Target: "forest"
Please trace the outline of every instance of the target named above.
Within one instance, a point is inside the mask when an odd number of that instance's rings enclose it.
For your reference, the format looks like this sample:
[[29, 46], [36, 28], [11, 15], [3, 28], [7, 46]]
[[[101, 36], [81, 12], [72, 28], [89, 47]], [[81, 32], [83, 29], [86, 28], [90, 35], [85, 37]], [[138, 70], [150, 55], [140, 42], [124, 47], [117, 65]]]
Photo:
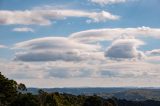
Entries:
[[141, 101], [130, 101], [126, 100], [118, 99], [114, 97], [105, 99], [96, 95], [89, 96], [83, 95], [75, 95], [63, 93], [56, 92], [50, 93], [45, 92], [43, 89], [39, 89], [38, 94], [34, 94], [26, 92], [27, 90], [26, 86], [25, 85], [21, 83], [19, 84], [15, 81], [7, 78], [3, 75], [0, 72], [0, 106], [160, 106], [160, 101], [151, 100]]

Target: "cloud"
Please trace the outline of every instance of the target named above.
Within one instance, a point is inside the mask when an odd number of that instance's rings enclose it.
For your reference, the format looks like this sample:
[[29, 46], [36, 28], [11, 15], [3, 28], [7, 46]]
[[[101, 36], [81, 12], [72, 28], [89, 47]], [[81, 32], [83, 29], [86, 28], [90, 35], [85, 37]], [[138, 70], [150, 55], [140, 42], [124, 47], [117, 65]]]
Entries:
[[[137, 28], [124, 28], [104, 29], [90, 30], [74, 33], [72, 34], [68, 37], [50, 37], [33, 39], [31, 40], [22, 42], [15, 44], [14, 49], [16, 49], [16, 54], [14, 60], [25, 61], [38, 61], [77, 61], [92, 60], [90, 59], [97, 60], [104, 60], [106, 55], [110, 60], [111, 59], [119, 60], [120, 59], [132, 59], [130, 60], [137, 59], [141, 59], [148, 55], [137, 48], [145, 43], [137, 39], [141, 36], [148, 37], [152, 36], [155, 37], [160, 38], [158, 32], [160, 31], [159, 29], [144, 27], [139, 27]], [[112, 45], [108, 46], [106, 51], [101, 47], [105, 46], [101, 44], [96, 44], [104, 40], [108, 40], [112, 41]]]
[[[0, 60], [0, 70], [8, 77], [24, 83], [28, 86], [48, 87], [77, 86], [131, 86], [134, 84], [137, 86], [152, 86], [159, 85], [160, 71], [159, 73], [160, 62], [159, 49], [152, 50], [148, 51], [143, 51], [139, 50], [139, 47], [145, 44], [145, 43], [137, 38], [141, 36], [146, 37], [154, 37], [159, 38], [159, 29], [144, 27], [137, 28], [128, 28], [102, 29], [97, 30], [81, 31], [84, 33], [75, 33], [68, 37], [52, 37], [38, 38], [18, 43], [17, 42], [11, 50], [15, 51], [15, 56], [14, 61], [4, 61]], [[106, 51], [100, 46], [106, 46], [101, 43], [102, 40], [111, 40], [106, 43], [111, 43], [111, 45], [105, 47]], [[94, 42], [101, 42], [98, 44]], [[144, 59], [140, 59], [144, 57]]]
[[54, 69], [53, 68], [51, 72], [51, 69], [48, 73], [48, 74], [47, 78], [48, 77], [54, 78], [52, 77], [57, 78], [78, 78], [91, 77], [92, 71], [93, 70], [88, 70], [84, 69], [80, 68], [82, 69], [70, 68], [66, 68], [68, 69], [61, 67], [63, 68], [58, 67]]
[[19, 62], [7, 60], [1, 60], [0, 58], [0, 69], [3, 74], [10, 78], [14, 79], [18, 79], [20, 80], [25, 79], [29, 80], [27, 79], [39, 79], [43, 77], [41, 76], [45, 76], [45, 72], [42, 72], [46, 69], [43, 67], [39, 67], [42, 65], [38, 64], [29, 63]]
[[88, 0], [94, 3], [99, 4], [103, 6], [104, 5], [110, 4], [123, 3], [127, 1], [128, 0]]
[[147, 37], [152, 36], [150, 37], [158, 38], [159, 40], [160, 36], [160, 29], [158, 28], [152, 28], [146, 27], [142, 26], [144, 27], [132, 28], [113, 28], [109, 29], [111, 28], [101, 29], [95, 29], [83, 31], [74, 33], [70, 35], [70, 39], [74, 39], [81, 42], [88, 43], [100, 41], [109, 40], [113, 40], [119, 38], [119, 37], [124, 35], [127, 36], [125, 35], [132, 37], [138, 37], [142, 36]]
[[80, 61], [84, 58], [82, 57], [80, 57], [77, 52], [72, 51], [74, 52], [68, 51], [70, 52], [60, 51], [62, 52], [58, 51], [59, 52], [51, 51], [30, 51], [32, 52], [17, 53], [15, 59], [13, 60], [28, 61], [38, 61], [36, 62], [41, 61], [55, 61], [59, 60], [66, 61]]
[[40, 38], [27, 41], [15, 44], [15, 45], [14, 49], [17, 50], [14, 61], [15, 60], [26, 61], [59, 61], [57, 60], [66, 61], [78, 61], [90, 59], [99, 59], [103, 58], [103, 53], [99, 52], [100, 46], [98, 45], [87, 44], [83, 44], [67, 38], [63, 37], [47, 37], [45, 38]]
[[33, 32], [35, 31], [31, 28], [26, 27], [23, 27], [19, 28], [14, 28], [13, 31], [18, 32]]
[[[50, 62], [42, 62], [38, 63], [34, 62], [24, 62], [4, 60], [0, 60], [0, 68], [1, 72], [9, 78], [13, 78], [17, 81], [23, 83], [25, 83], [27, 87], [31, 87], [35, 86], [40, 87], [62, 87], [66, 86], [67, 87], [72, 86], [76, 87], [81, 86], [130, 86], [134, 84], [137, 86], [147, 86], [147, 85], [151, 86], [159, 85], [159, 79], [160, 74], [159, 69], [160, 65], [159, 64], [155, 64], [143, 62], [135, 61], [117, 61], [119, 62], [111, 61], [109, 62], [105, 61], [102, 63], [97, 62], [93, 63], [89, 61], [71, 62], [62, 61], [54, 62], [56, 61]], [[129, 84], [132, 83], [131, 85]]]
[[16, 43], [14, 49], [33, 49], [31, 50], [40, 49], [52, 49], [67, 50], [73, 49], [75, 50], [77, 49], [91, 51], [96, 51], [97, 48], [100, 48], [96, 45], [85, 44], [78, 42], [77, 42], [73, 40], [69, 39], [66, 37], [45, 37], [43, 38], [39, 38], [26, 41], [18, 43]]
[[159, 55], [160, 55], [160, 49], [153, 49], [155, 50], [147, 51], [146, 50], [146, 55], [154, 55], [152, 56], [156, 55], [154, 56]]
[[4, 25], [15, 24], [22, 24], [26, 25], [35, 24], [42, 25], [46, 25], [50, 24], [50, 21], [48, 19], [44, 18], [44, 16], [40, 13], [36, 11], [24, 10], [26, 11], [12, 11], [6, 10], [2, 10], [1, 9], [0, 14], [2, 17], [0, 17], [0, 24], [6, 24]]
[[0, 45], [0, 49], [3, 49], [8, 47], [4, 45]]
[[99, 12], [94, 12], [78, 10], [66, 9], [42, 9], [38, 8], [40, 9], [27, 10], [21, 11], [17, 10], [13, 11], [7, 10], [0, 10], [0, 24], [8, 25], [13, 24], [19, 24], [28, 25], [32, 24], [41, 25], [49, 25], [51, 24], [53, 20], [60, 20], [64, 19], [68, 17], [82, 18], [86, 18], [91, 20], [93, 22], [99, 22], [111, 20], [115, 20], [119, 19], [119, 16], [113, 15], [110, 13], [105, 11]]
[[143, 45], [144, 43], [142, 41], [132, 38], [133, 39], [129, 38], [125, 38], [121, 39], [118, 39], [112, 42], [114, 43], [110, 44], [112, 45], [108, 47], [105, 53], [105, 56], [110, 58], [117, 59], [141, 59], [143, 56], [144, 58], [144, 56], [143, 52], [137, 50], [137, 47], [138, 49], [139, 45]]
[[160, 49], [152, 49], [154, 50], [146, 51], [145, 54], [147, 57], [146, 61], [151, 62], [149, 63], [154, 63], [159, 64], [160, 62]]
[[147, 75], [148, 79], [149, 77], [158, 78], [157, 74], [160, 74], [158, 70], [159, 64], [145, 63], [147, 62], [141, 61], [143, 62], [137, 61], [121, 61], [117, 62], [112, 62], [108, 64], [103, 66], [99, 72], [99, 73], [102, 77], [106, 77], [123, 78], [125, 79], [129, 78], [133, 78], [133, 79], [135, 78], [140, 79], [140, 78], [144, 79]]

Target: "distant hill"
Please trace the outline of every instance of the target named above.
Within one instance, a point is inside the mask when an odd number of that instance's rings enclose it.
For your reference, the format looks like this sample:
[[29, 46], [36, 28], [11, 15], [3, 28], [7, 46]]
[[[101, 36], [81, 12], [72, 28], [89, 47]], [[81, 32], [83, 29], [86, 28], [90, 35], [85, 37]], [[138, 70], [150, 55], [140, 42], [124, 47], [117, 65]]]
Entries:
[[[115, 97], [119, 99], [123, 99], [135, 101], [153, 100], [160, 101], [160, 89], [156, 88], [158, 89], [152, 88], [44, 88], [43, 90], [49, 93], [55, 92], [66, 93], [76, 95], [93, 95], [95, 94], [101, 97], [106, 98]], [[38, 93], [38, 89], [36, 88], [28, 88], [28, 92], [30, 92], [34, 94], [37, 94]]]
[[139, 101], [150, 100], [155, 100], [160, 101], [160, 89], [133, 89], [129, 90], [117, 92], [104, 94], [103, 93], [97, 94], [100, 96], [104, 98], [113, 97], [115, 97], [119, 99], [123, 99], [135, 101]]
[[[90, 95], [102, 93], [109, 93], [120, 92], [132, 89], [134, 88], [42, 88], [43, 90], [49, 93], [55, 92], [66, 93], [76, 95], [83, 95], [81, 94]], [[35, 94], [39, 93], [38, 92], [38, 88], [27, 88], [28, 90], [28, 92]]]

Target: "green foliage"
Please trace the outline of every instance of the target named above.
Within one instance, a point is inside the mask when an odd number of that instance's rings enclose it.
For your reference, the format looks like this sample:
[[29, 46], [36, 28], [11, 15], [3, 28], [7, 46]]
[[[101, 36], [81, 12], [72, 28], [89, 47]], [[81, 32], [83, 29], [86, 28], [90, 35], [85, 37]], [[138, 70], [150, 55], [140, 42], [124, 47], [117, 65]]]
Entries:
[[4, 78], [6, 77], [4, 76], [0, 73], [0, 101], [1, 105], [9, 105], [14, 99], [17, 95], [17, 82], [13, 80], [9, 80], [8, 78]]
[[103, 99], [97, 96], [92, 96], [86, 99], [84, 104], [82, 105], [85, 106], [102, 106], [103, 104], [103, 100], [102, 102]]
[[28, 93], [26, 94], [19, 94], [15, 101], [12, 102], [10, 106], [40, 106], [39, 101], [37, 97], [37, 96], [30, 94], [32, 93]]
[[18, 90], [23, 91], [27, 91], [27, 89], [25, 85], [21, 83], [19, 84], [18, 85]]

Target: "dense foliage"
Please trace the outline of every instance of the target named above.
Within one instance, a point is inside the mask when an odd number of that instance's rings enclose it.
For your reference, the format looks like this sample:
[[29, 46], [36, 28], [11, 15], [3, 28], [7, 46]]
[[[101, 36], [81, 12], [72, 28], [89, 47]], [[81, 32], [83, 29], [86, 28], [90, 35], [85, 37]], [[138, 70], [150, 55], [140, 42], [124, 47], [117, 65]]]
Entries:
[[20, 83], [21, 84], [17, 84], [17, 82], [13, 80], [10, 80], [4, 76], [0, 73], [0, 106], [160, 106], [160, 101], [146, 100], [148, 101], [132, 101], [120, 100], [115, 98], [109, 99], [105, 99], [95, 95], [91, 96], [79, 95], [77, 96], [69, 94], [54, 92], [56, 93], [48, 93], [42, 90], [39, 90], [39, 93], [35, 95], [32, 95], [34, 94], [23, 92], [26, 90], [27, 90], [24, 84]]
[[18, 91], [18, 90], [25, 89], [26, 89], [24, 84], [17, 84], [17, 82], [13, 80], [10, 80], [4, 76], [0, 73], [0, 105], [4, 104], [2, 105], [8, 105], [14, 101], [14, 100], [17, 96], [19, 92]]

